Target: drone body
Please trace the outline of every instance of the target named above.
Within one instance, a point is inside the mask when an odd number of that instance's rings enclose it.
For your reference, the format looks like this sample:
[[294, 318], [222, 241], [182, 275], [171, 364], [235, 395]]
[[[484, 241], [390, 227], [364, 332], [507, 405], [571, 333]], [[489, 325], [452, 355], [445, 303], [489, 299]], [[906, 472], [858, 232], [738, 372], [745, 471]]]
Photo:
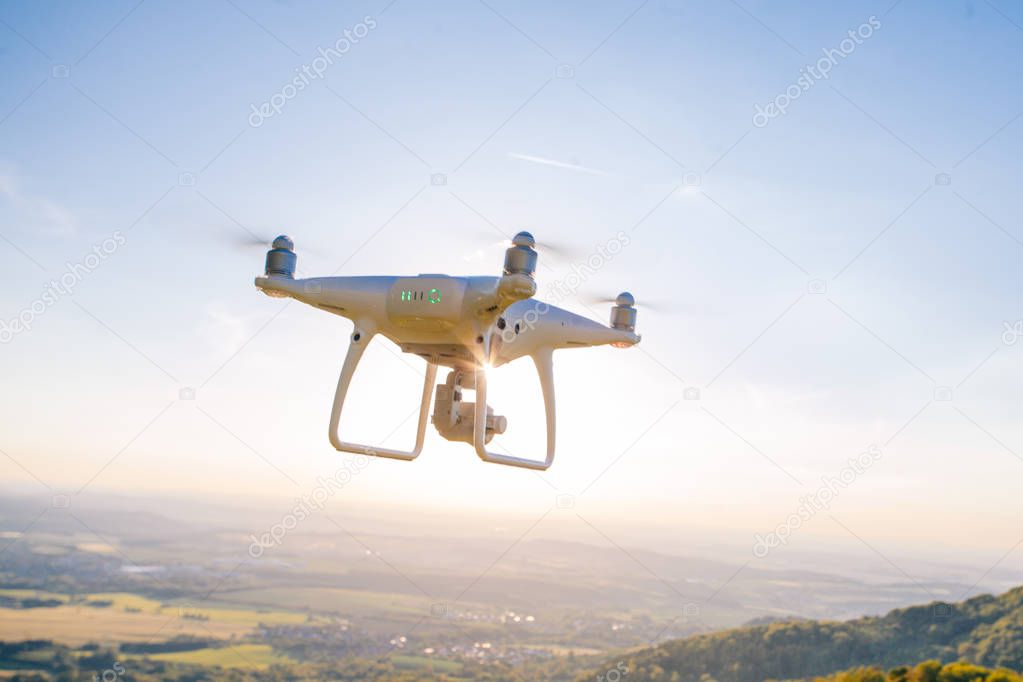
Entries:
[[[352, 320], [355, 326], [338, 384], [330, 422], [330, 441], [337, 450], [407, 460], [415, 459], [422, 450], [438, 366], [451, 368], [445, 383], [437, 384], [433, 422], [439, 433], [449, 440], [471, 443], [483, 461], [545, 471], [552, 463], [555, 451], [555, 410], [552, 355], [554, 350], [610, 344], [624, 348], [640, 342], [635, 330], [636, 312], [631, 294], [620, 294], [612, 311], [610, 327], [532, 298], [536, 291], [534, 276], [537, 256], [531, 234], [519, 233], [506, 253], [504, 273], [501, 277], [454, 277], [443, 275], [293, 278], [297, 259], [292, 241], [279, 236], [268, 253], [265, 273], [254, 282], [267, 295], [291, 298]], [[389, 339], [405, 352], [421, 356], [427, 363], [415, 448], [408, 452], [342, 441], [339, 432], [340, 413], [354, 372], [369, 342], [377, 333]], [[504, 433], [507, 422], [487, 405], [486, 368], [499, 366], [527, 355], [534, 359], [545, 404], [547, 435], [545, 459], [530, 459], [490, 452], [486, 446], [495, 434]], [[475, 402], [462, 401], [462, 390], [475, 391]]]

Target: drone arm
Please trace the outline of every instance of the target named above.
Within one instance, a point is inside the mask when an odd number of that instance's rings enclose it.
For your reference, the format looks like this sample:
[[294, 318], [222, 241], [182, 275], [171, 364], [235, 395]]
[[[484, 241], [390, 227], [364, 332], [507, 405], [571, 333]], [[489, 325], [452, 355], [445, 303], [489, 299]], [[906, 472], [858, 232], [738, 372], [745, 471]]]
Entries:
[[413, 460], [422, 452], [433, 387], [438, 366], [428, 362], [424, 382], [415, 447], [411, 452], [370, 446], [346, 442], [340, 439], [339, 424], [344, 401], [356, 368], [366, 348], [373, 337], [373, 332], [362, 329], [357, 326], [353, 333], [340, 375], [330, 418], [329, 437], [331, 444], [339, 451], [404, 460]]
[[553, 347], [546, 347], [535, 350], [531, 356], [537, 369], [545, 406], [546, 424], [546, 458], [542, 461], [488, 452], [486, 448], [486, 401], [487, 387], [485, 370], [478, 369], [475, 376], [476, 384], [474, 428], [474, 444], [477, 454], [483, 461], [536, 470], [547, 470], [553, 462], [555, 451], [555, 429], [556, 419], [553, 368]]

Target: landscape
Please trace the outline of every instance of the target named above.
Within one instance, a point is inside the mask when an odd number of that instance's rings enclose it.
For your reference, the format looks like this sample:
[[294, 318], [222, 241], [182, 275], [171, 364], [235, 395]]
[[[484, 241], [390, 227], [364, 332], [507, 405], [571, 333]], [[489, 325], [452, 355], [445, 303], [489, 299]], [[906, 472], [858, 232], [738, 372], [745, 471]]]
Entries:
[[[874, 673], [935, 661], [1014, 670], [1023, 669], [1023, 588], [982, 596], [979, 586], [944, 582], [858, 581], [843, 575], [740, 565], [735, 563], [539, 537], [516, 542], [490, 534], [483, 523], [447, 538], [414, 533], [427, 524], [401, 524], [386, 515], [349, 518], [327, 509], [264, 547], [240, 519], [253, 519], [251, 511], [183, 501], [162, 503], [163, 513], [51, 506], [40, 516], [28, 511], [46, 499], [13, 496], [0, 505], [3, 548], [0, 552], [0, 671], [15, 680], [82, 680], [116, 676], [124, 680], [417, 680], [582, 680], [627, 674], [630, 680], [716, 680], [730, 682], [834, 676], [836, 680], [869, 680]], [[906, 680], [1013, 679], [954, 669], [934, 678], [909, 670]], [[911, 606], [921, 589], [947, 598]], [[121, 503], [144, 509], [148, 502], [126, 498]], [[994, 571], [987, 584], [998, 585], [1003, 574]]]

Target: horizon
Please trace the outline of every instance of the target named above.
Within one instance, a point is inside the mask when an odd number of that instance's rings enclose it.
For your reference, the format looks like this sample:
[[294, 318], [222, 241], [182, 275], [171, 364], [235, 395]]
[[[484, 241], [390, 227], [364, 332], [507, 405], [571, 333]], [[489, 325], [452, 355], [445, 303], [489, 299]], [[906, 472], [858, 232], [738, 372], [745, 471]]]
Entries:
[[[0, 141], [0, 244], [9, 273], [0, 297], [0, 366], [9, 387], [1, 396], [0, 484], [45, 500], [67, 497], [71, 508], [100, 508], [118, 495], [280, 505], [280, 512], [346, 466], [351, 476], [329, 503], [345, 513], [518, 519], [526, 539], [569, 520], [590, 545], [680, 548], [733, 553], [765, 566], [854, 556], [909, 590], [918, 565], [974, 570], [977, 582], [1023, 567], [1022, 500], [1013, 487], [1023, 470], [1019, 346], [1023, 325], [1019, 180], [1023, 145], [1022, 16], [989, 3], [888, 2], [812, 9], [759, 2], [700, 9], [672, 0], [610, 5], [362, 2], [340, 6], [267, 1], [169, 4], [153, 0], [88, 7], [61, 2], [0, 4]], [[295, 239], [300, 276], [420, 273], [499, 275], [502, 240], [521, 229], [584, 254], [565, 258], [541, 251], [537, 296], [604, 323], [610, 306], [582, 304], [585, 295], [636, 294], [642, 343], [633, 349], [595, 348], [555, 353], [559, 454], [543, 474], [481, 463], [468, 445], [445, 442], [430, 428], [422, 456], [413, 463], [339, 456], [327, 441], [329, 408], [352, 323], [256, 291], [265, 250], [236, 246], [286, 233]], [[345, 416], [354, 440], [398, 447], [411, 440], [424, 363], [377, 338], [355, 380]], [[510, 421], [497, 446], [529, 457], [543, 442], [542, 407], [533, 367], [525, 360], [492, 370], [491, 404]]]

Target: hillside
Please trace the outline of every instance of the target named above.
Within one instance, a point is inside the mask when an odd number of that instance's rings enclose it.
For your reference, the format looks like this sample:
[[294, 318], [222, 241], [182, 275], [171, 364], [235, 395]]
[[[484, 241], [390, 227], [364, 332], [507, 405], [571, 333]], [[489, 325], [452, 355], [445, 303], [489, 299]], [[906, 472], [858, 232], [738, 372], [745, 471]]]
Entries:
[[902, 666], [890, 670], [886, 673], [874, 667], [862, 667], [822, 677], [814, 678], [811, 682], [1023, 682], [1023, 677], [1014, 672], [1003, 669], [992, 669], [967, 663], [954, 663], [944, 664], [931, 660], [912, 667]]
[[[649, 680], [700, 680], [705, 674], [720, 682], [761, 682], [766, 679], [803, 679], [864, 666], [876, 666], [883, 669], [916, 664], [931, 658], [945, 663], [960, 660], [989, 667], [1023, 670], [1023, 586], [999, 596], [982, 595], [957, 604], [935, 603], [895, 610], [882, 617], [866, 617], [845, 622], [795, 621], [746, 627], [672, 641], [610, 661], [602, 670], [608, 670], [623, 662], [630, 682]], [[589, 681], [603, 672], [598, 669], [576, 678]]]

